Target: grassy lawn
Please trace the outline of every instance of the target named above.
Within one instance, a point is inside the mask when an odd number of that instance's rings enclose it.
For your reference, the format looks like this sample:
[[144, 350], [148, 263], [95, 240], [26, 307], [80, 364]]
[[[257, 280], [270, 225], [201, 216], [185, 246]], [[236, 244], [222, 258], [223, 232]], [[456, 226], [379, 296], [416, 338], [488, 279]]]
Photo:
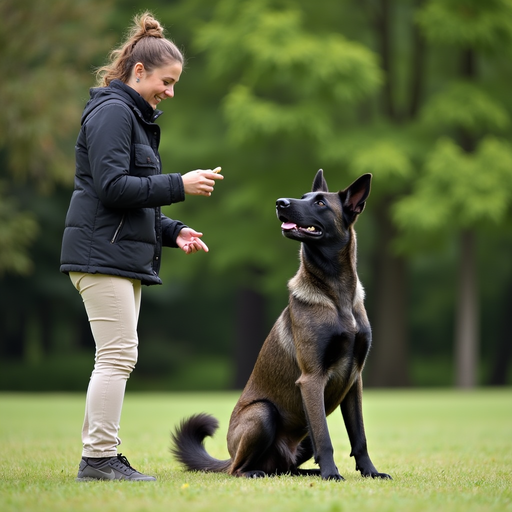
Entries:
[[392, 475], [393, 481], [364, 480], [355, 471], [341, 415], [335, 412], [329, 419], [337, 465], [346, 482], [326, 482], [314, 477], [283, 477], [247, 480], [216, 474], [184, 473], [169, 455], [169, 431], [183, 417], [196, 412], [210, 412], [220, 420], [221, 426], [215, 437], [205, 443], [211, 454], [219, 458], [227, 458], [225, 436], [230, 414], [238, 395], [233, 393], [128, 393], [125, 401], [121, 433], [123, 444], [120, 450], [138, 470], [157, 476], [157, 483], [101, 482], [75, 483], [75, 479], [81, 451], [80, 433], [85, 396], [77, 394], [0, 394], [0, 508], [2, 512], [116, 511], [257, 512], [418, 511], [446, 512], [512, 511], [512, 388], [501, 390], [485, 390], [462, 392], [448, 390], [424, 391], [366, 391], [364, 407], [370, 454], [377, 468]]

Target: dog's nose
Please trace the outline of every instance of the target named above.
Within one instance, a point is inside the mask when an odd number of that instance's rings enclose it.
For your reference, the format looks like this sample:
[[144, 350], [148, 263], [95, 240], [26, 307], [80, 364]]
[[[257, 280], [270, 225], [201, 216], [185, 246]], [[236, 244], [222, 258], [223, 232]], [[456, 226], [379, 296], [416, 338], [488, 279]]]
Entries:
[[290, 201], [287, 199], [283, 198], [276, 200], [276, 208], [281, 209], [288, 208], [290, 205]]

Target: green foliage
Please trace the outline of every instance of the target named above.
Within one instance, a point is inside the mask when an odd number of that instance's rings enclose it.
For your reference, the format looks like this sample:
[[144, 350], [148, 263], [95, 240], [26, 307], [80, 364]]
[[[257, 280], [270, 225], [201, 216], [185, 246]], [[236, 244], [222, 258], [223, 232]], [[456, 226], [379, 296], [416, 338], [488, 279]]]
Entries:
[[[94, 37], [105, 33], [106, 17], [110, 8], [110, 2], [101, 2], [90, 0], [41, 2], [30, 0], [4, 0], [0, 7], [0, 43], [3, 49], [0, 70], [2, 76], [8, 78], [1, 81], [0, 92], [5, 106], [0, 113], [0, 150], [7, 151], [7, 162], [9, 173], [17, 179], [27, 180], [33, 185], [48, 189], [56, 182], [70, 183], [73, 176], [73, 154], [68, 145], [71, 129], [73, 134], [81, 112], [80, 97], [84, 98], [83, 89], [89, 81], [87, 75], [91, 68], [91, 63], [98, 51], [104, 51], [110, 41], [104, 37]], [[94, 20], [90, 15], [91, 11], [95, 12]]]
[[432, 96], [426, 103], [422, 110], [422, 121], [434, 130], [452, 130], [461, 128], [474, 135], [481, 135], [487, 133], [501, 132], [510, 126], [510, 116], [502, 102], [485, 91], [480, 85], [468, 82], [459, 82], [455, 81], [450, 83], [437, 94]]
[[[137, 370], [130, 378], [128, 387], [131, 392], [160, 390], [177, 391], [225, 390], [231, 387], [233, 380], [232, 369], [229, 358], [211, 354], [201, 355], [194, 353], [184, 354], [180, 345], [167, 343], [144, 343], [141, 349]], [[28, 392], [36, 390], [40, 392], [58, 392], [64, 390], [68, 392], [79, 392], [86, 391], [94, 361], [94, 353], [92, 348], [88, 351], [72, 351], [68, 353], [47, 357], [40, 353], [35, 361], [20, 361], [0, 362], [0, 389], [5, 391], [20, 392]]]
[[387, 197], [400, 193], [404, 193], [417, 174], [417, 167], [429, 146], [428, 135], [420, 125], [412, 123], [401, 126], [395, 126], [388, 123], [376, 122], [369, 126], [350, 125], [338, 133], [332, 133], [322, 142], [320, 153], [329, 166], [333, 166], [337, 169], [342, 169], [349, 179], [355, 179], [363, 173], [369, 172], [373, 174], [372, 191], [371, 199], [368, 203], [368, 207], [372, 212], [372, 203], [376, 204]]
[[320, 140], [329, 134], [329, 118], [326, 111], [319, 109], [317, 105], [305, 102], [297, 105], [283, 104], [257, 97], [246, 85], [236, 85], [225, 99], [225, 114], [230, 127], [229, 133], [235, 144], [240, 144], [261, 136], [266, 137], [281, 136], [285, 135], [310, 137], [314, 140]]
[[[222, 166], [225, 181], [218, 183], [212, 198], [189, 198], [183, 203], [165, 209], [166, 213], [203, 232], [211, 253], [192, 257], [181, 266], [181, 255], [174, 254], [165, 262], [161, 273], [165, 279], [181, 279], [186, 275], [223, 275], [227, 284], [247, 285], [264, 292], [286, 297], [286, 281], [296, 272], [298, 244], [282, 238], [275, 212], [275, 200], [280, 197], [299, 197], [310, 188], [315, 173], [325, 162], [318, 155], [321, 144], [337, 130], [342, 118], [349, 117], [362, 99], [375, 92], [382, 79], [374, 54], [359, 43], [349, 41], [333, 30], [313, 29], [307, 22], [302, 7], [294, 2], [222, 0], [213, 9], [191, 8], [192, 4], [177, 4], [166, 11], [163, 21], [167, 26], [185, 24], [195, 28], [190, 41], [190, 32], [181, 34], [188, 63], [172, 103], [163, 107], [173, 112], [161, 117], [163, 135], [161, 145], [162, 159], [167, 172], [185, 172], [189, 169]], [[326, 169], [326, 176], [333, 190], [348, 185], [351, 178], [340, 176], [337, 170]], [[180, 35], [178, 28], [169, 34], [176, 39]]]
[[231, 134], [238, 144], [251, 139], [256, 135], [270, 137], [285, 134], [306, 140], [310, 137], [313, 145], [331, 132], [339, 110], [356, 103], [376, 91], [383, 80], [374, 55], [361, 44], [349, 41], [337, 33], [313, 33], [306, 29], [302, 11], [292, 3], [267, 0], [243, 1], [223, 0], [218, 4], [213, 20], [201, 26], [197, 33], [196, 45], [199, 49], [206, 52], [211, 76], [218, 78], [230, 77], [233, 83], [224, 100], [225, 110]]
[[477, 47], [485, 49], [498, 49], [504, 45], [509, 45], [512, 41], [512, 2], [508, 0], [428, 0], [417, 15], [417, 19], [428, 39], [434, 42], [465, 47]]
[[[419, 163], [421, 169], [409, 195], [399, 200], [394, 206], [394, 219], [402, 234], [395, 245], [403, 250], [407, 248], [417, 251], [430, 246], [439, 248], [440, 237], [460, 229], [487, 229], [489, 222], [506, 224], [512, 201], [510, 186], [512, 175], [511, 149], [509, 143], [492, 135], [508, 136], [510, 132], [510, 106], [506, 95], [496, 93], [495, 84], [500, 78], [505, 80], [504, 69], [491, 59], [503, 51], [508, 52], [512, 38], [512, 3], [508, 0], [494, 0], [487, 2], [472, 0], [430, 0], [417, 12], [417, 20], [428, 41], [437, 44], [433, 48], [452, 47], [479, 52], [487, 58], [485, 63], [479, 59], [480, 53], [473, 53], [473, 75], [470, 80], [451, 74], [439, 81], [433, 94], [427, 98], [422, 107], [420, 121], [433, 138], [431, 147], [426, 150]], [[459, 58], [462, 63], [462, 53]]]
[[[19, 274], [28, 274], [33, 267], [30, 248], [39, 230], [38, 219], [27, 208], [30, 194], [52, 192], [56, 183], [72, 184], [74, 166], [73, 143], [81, 111], [91, 63], [97, 52], [105, 49], [108, 38], [98, 36], [105, 31], [105, 18], [109, 11], [111, 2], [89, 0], [40, 2], [32, 0], [5, 0], [0, 3], [0, 44], [2, 48], [0, 92], [3, 107], [0, 111], [0, 157], [2, 164], [0, 171], [1, 186], [0, 191], [0, 274], [6, 271]], [[11, 185], [12, 181], [25, 188], [19, 197]], [[89, 15], [93, 10], [96, 16]]]
[[29, 273], [33, 267], [31, 259], [29, 256], [29, 249], [39, 230], [38, 224], [35, 217], [32, 213], [27, 211], [23, 212], [18, 211], [15, 201], [8, 197], [4, 196], [5, 187], [0, 181], [0, 277], [6, 272], [10, 272], [24, 275]]
[[512, 149], [509, 144], [489, 135], [483, 139], [474, 154], [467, 154], [449, 138], [440, 139], [427, 159], [424, 170], [415, 183], [412, 194], [397, 202], [394, 209], [396, 223], [416, 239], [425, 234], [439, 234], [446, 231], [478, 225], [486, 226], [490, 222], [498, 223], [505, 221], [508, 209], [512, 204]]
[[351, 166], [354, 173], [358, 175], [369, 172], [375, 172], [379, 179], [384, 180], [404, 179], [410, 177], [412, 172], [412, 166], [408, 157], [394, 145], [384, 140], [380, 140], [375, 142], [372, 146], [368, 147], [365, 152], [360, 152], [355, 156]]
[[[203, 232], [211, 252], [188, 257], [177, 250], [166, 250], [161, 274], [166, 286], [146, 291], [141, 320], [141, 337], [147, 345], [145, 373], [155, 367], [176, 377], [176, 366], [188, 371], [179, 354], [183, 343], [207, 358], [215, 352], [227, 362], [236, 323], [234, 289], [244, 285], [266, 294], [271, 321], [286, 303], [286, 282], [298, 268], [298, 244], [281, 236], [274, 203], [278, 197], [299, 197], [308, 190], [317, 168], [323, 168], [332, 191], [344, 187], [364, 171], [373, 173], [372, 193], [363, 217], [358, 221], [360, 259], [370, 313], [374, 319], [379, 305], [374, 303], [378, 277], [375, 264], [392, 241], [411, 261], [410, 294], [430, 297], [411, 303], [406, 315], [415, 332], [422, 331], [424, 346], [435, 347], [434, 358], [449, 359], [453, 331], [449, 316], [455, 302], [450, 270], [457, 267], [450, 235], [460, 228], [476, 228], [486, 240], [479, 264], [486, 273], [482, 332], [487, 334], [482, 350], [489, 357], [496, 350], [503, 299], [510, 280], [507, 262], [496, 268], [496, 252], [507, 254], [510, 242], [510, 150], [512, 99], [510, 94], [511, 0], [427, 0], [423, 2], [396, 0], [385, 13], [380, 2], [341, 1], [318, 4], [305, 0], [154, 0], [149, 6], [138, 1], [58, 0], [47, 2], [6, 0], [0, 4], [0, 29], [3, 109], [0, 113], [0, 235], [0, 272], [33, 272], [29, 280], [7, 275], [1, 279], [1, 346], [9, 357], [18, 357], [29, 314], [46, 343], [40, 354], [75, 349], [79, 343], [76, 325], [85, 318], [81, 303], [66, 277], [57, 274], [61, 232], [70, 192], [54, 184], [70, 187], [73, 175], [73, 146], [79, 127], [80, 113], [93, 83], [92, 67], [103, 63], [108, 50], [118, 42], [135, 12], [152, 8], [188, 59], [174, 98], [163, 103], [161, 154], [165, 173], [222, 166], [225, 179], [210, 198], [188, 197], [185, 202], [165, 208], [166, 213]], [[462, 53], [473, 52], [474, 81], [460, 76]], [[380, 228], [390, 208], [400, 237]], [[472, 139], [473, 155], [462, 152], [461, 133]], [[418, 251], [430, 262], [423, 271], [418, 271]], [[411, 355], [418, 357], [418, 339], [410, 336]], [[425, 38], [419, 46], [413, 35], [417, 28]], [[389, 69], [385, 67], [384, 43], [388, 44]], [[51, 310], [48, 322], [43, 305]]]
[[[208, 265], [216, 272], [229, 273], [239, 284], [248, 283], [261, 290], [283, 289], [284, 282], [296, 271], [298, 245], [281, 240], [275, 212], [275, 199], [284, 196], [300, 196], [309, 189], [315, 173], [324, 159], [318, 156], [323, 141], [335, 134], [342, 118], [349, 117], [359, 103], [376, 92], [383, 79], [375, 55], [360, 43], [349, 41], [337, 32], [308, 28], [302, 7], [293, 2], [266, 0], [247, 1], [221, 0], [215, 7], [210, 21], [195, 20], [197, 27], [192, 47], [204, 62], [209, 79], [209, 89], [217, 96], [217, 105], [210, 100], [201, 111], [201, 117], [207, 119], [219, 115], [218, 105], [222, 108], [223, 122], [216, 133], [205, 133], [205, 138], [216, 137], [221, 158], [215, 165], [222, 165], [226, 179], [216, 187], [215, 195], [221, 198], [212, 218], [207, 220], [203, 213], [185, 205], [168, 209], [176, 216], [197, 226], [218, 243], [208, 256]], [[350, 182], [327, 170], [326, 175], [333, 189], [345, 187]], [[201, 98], [195, 97], [189, 104], [201, 102]], [[199, 66], [194, 54], [193, 65]]]

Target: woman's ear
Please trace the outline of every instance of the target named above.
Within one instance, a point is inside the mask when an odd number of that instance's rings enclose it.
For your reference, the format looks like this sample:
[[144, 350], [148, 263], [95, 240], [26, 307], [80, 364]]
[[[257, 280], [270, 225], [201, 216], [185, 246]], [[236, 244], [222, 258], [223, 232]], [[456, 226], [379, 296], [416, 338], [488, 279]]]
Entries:
[[135, 76], [135, 78], [142, 78], [142, 76], [145, 70], [143, 63], [139, 62], [137, 62], [134, 66], [133, 68], [133, 72]]

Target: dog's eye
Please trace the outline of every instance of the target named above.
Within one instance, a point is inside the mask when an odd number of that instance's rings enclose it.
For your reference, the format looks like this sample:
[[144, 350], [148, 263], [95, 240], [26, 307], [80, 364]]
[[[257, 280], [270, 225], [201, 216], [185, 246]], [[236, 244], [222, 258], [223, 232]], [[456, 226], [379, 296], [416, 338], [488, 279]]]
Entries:
[[321, 207], [322, 207], [326, 206], [325, 202], [323, 200], [320, 200], [316, 201], [316, 204]]

